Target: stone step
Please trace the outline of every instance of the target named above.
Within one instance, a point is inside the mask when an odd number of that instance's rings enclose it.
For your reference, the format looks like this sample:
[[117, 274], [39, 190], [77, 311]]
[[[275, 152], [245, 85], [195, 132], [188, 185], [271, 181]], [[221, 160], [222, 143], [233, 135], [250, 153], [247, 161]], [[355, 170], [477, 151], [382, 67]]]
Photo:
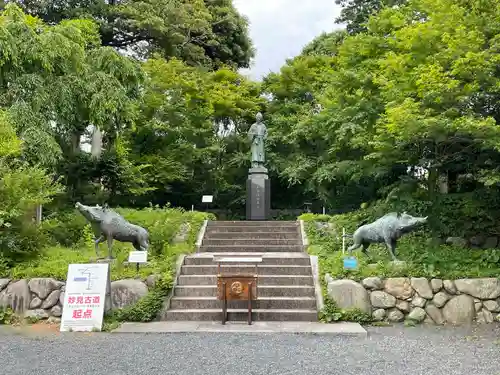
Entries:
[[303, 252], [303, 245], [238, 245], [201, 245], [199, 252], [238, 252]]
[[[258, 309], [316, 309], [316, 302], [315, 298], [309, 297], [259, 297], [257, 300], [253, 302], [253, 308]], [[174, 296], [170, 301], [170, 309], [217, 309], [222, 307], [222, 301], [217, 299], [216, 297], [178, 297]], [[228, 301], [228, 308], [243, 309], [247, 307], [247, 301], [242, 300], [238, 301]]]
[[[266, 285], [293, 285], [314, 286], [312, 275], [259, 275], [259, 286]], [[217, 281], [217, 277], [214, 274], [213, 276], [207, 275], [180, 275], [178, 279], [178, 285], [216, 285]]]
[[282, 226], [278, 227], [258, 226], [219, 226], [215, 227], [207, 226], [205, 234], [222, 233], [226, 232], [231, 233], [259, 233], [273, 231], [283, 233], [283, 232], [292, 233], [299, 233], [299, 228], [297, 227]]
[[296, 228], [299, 226], [299, 222], [295, 221], [208, 221], [208, 227], [261, 227], [272, 228], [281, 227]]
[[223, 232], [215, 230], [209, 231], [208, 229], [205, 233], [204, 240], [207, 239], [213, 240], [218, 239], [231, 239], [235, 238], [242, 239], [283, 239], [296, 240], [300, 241], [302, 240], [299, 232], [295, 229], [292, 231], [283, 231], [278, 232], [262, 231], [243, 232], [239, 231], [227, 231]]
[[[258, 274], [267, 275], [312, 275], [312, 271], [310, 266], [294, 265], [258, 265], [257, 270]], [[181, 269], [181, 275], [217, 275], [217, 265], [183, 265]], [[235, 265], [221, 266], [222, 272], [229, 273], [249, 273], [253, 274], [255, 271], [255, 265]]]
[[213, 259], [220, 256], [235, 258], [238, 257], [262, 257], [262, 262], [258, 265], [302, 265], [306, 266], [310, 265], [310, 258], [308, 254], [303, 252], [283, 253], [226, 253], [198, 253], [184, 257], [184, 265], [216, 265]]
[[290, 245], [296, 245], [301, 246], [302, 242], [300, 238], [290, 239], [271, 239], [255, 238], [251, 239], [245, 238], [238, 238], [237, 236], [233, 236], [236, 238], [226, 239], [215, 239], [211, 238], [203, 239], [202, 246], [257, 246], [267, 246]]
[[[315, 309], [288, 310], [286, 309], [275, 309], [271, 310], [265, 309], [254, 309], [252, 312], [252, 320], [257, 321], [318, 321], [318, 315]], [[200, 309], [178, 310], [171, 309], [166, 312], [165, 320], [172, 321], [217, 321], [222, 319], [222, 311], [221, 307], [216, 309]], [[228, 309], [228, 321], [247, 321], [248, 313], [246, 309]]]
[[[284, 285], [276, 286], [262, 285], [259, 279], [258, 290], [258, 297], [310, 297], [314, 296], [314, 286], [304, 286]], [[174, 296], [183, 297], [217, 297], [217, 285], [184, 285], [182, 286], [176, 286], [174, 290]]]

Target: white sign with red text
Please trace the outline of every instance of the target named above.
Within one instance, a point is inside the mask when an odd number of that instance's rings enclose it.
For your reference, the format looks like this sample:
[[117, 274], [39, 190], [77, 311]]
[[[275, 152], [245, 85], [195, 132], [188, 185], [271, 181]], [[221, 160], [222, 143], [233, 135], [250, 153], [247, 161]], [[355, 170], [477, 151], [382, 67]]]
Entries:
[[110, 296], [110, 285], [109, 264], [105, 263], [101, 264], [69, 264], [67, 278], [65, 289], [63, 309], [60, 330], [61, 332], [74, 331], [100, 331], [102, 328], [103, 319], [106, 303]]

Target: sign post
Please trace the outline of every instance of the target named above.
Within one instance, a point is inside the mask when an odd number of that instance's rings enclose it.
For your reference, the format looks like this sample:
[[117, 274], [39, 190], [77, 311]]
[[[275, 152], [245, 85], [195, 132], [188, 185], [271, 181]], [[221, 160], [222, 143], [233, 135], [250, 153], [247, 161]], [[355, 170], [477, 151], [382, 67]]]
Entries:
[[213, 196], [211, 195], [203, 195], [202, 198], [202, 203], [205, 203], [206, 209], [207, 211], [208, 209], [208, 204], [213, 202]]
[[346, 257], [345, 255], [346, 251], [345, 250], [345, 238], [347, 237], [346, 233], [345, 228], [343, 228], [342, 241], [342, 246], [343, 262], [343, 266], [345, 270], [355, 270], [358, 268], [358, 264], [357, 260], [355, 256], [354, 257], [350, 251]]
[[130, 251], [128, 261], [130, 263], [136, 263], [136, 268], [137, 274], [139, 271], [139, 265], [142, 263], [147, 263], [148, 252], [146, 251]]
[[100, 264], [69, 264], [68, 269], [60, 332], [75, 331], [101, 331], [102, 327], [104, 312], [110, 307], [111, 301], [111, 294], [109, 264], [104, 263]]

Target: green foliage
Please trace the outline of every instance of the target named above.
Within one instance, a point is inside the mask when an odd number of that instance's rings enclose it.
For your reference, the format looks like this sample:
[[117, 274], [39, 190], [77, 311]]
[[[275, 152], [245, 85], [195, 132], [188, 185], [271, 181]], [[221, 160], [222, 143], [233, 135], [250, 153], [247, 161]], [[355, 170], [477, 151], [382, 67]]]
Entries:
[[154, 288], [147, 295], [143, 297], [135, 304], [131, 306], [116, 310], [112, 310], [106, 317], [106, 324], [113, 326], [112, 322], [149, 322], [156, 318], [159, 311], [160, 311], [167, 296], [172, 287], [172, 278], [169, 274], [165, 276], [167, 277], [159, 279]]
[[330, 323], [338, 321], [345, 321], [356, 322], [362, 324], [366, 324], [372, 321], [371, 315], [364, 312], [359, 309], [355, 308], [351, 309], [340, 309], [337, 305], [332, 299], [325, 295], [324, 300], [324, 308], [320, 311], [319, 316], [320, 321], [327, 323]]
[[[346, 278], [358, 280], [371, 276], [387, 277], [420, 277], [449, 279], [491, 277], [496, 277], [500, 271], [500, 250], [496, 249], [491, 250], [463, 248], [454, 246], [433, 244], [429, 239], [429, 233], [425, 228], [420, 231], [402, 237], [398, 242], [397, 250], [399, 259], [406, 263], [400, 264], [393, 264], [384, 244], [372, 244], [368, 250], [368, 257], [358, 250], [353, 253], [358, 258], [358, 270], [347, 270], [343, 269], [342, 241], [342, 228], [346, 228], [346, 232], [352, 234], [355, 229], [364, 222], [370, 222], [379, 216], [374, 214], [378, 210], [372, 207], [372, 211], [363, 210], [347, 214], [328, 217], [323, 216], [303, 215], [299, 218], [306, 221], [306, 229], [310, 243], [308, 251], [319, 258], [321, 278], [327, 273], [336, 278]], [[326, 233], [316, 228], [313, 221], [322, 221], [326, 219], [334, 225], [334, 231]], [[346, 249], [351, 243], [350, 239], [346, 239]]]
[[47, 242], [42, 232], [32, 222], [32, 215], [37, 205], [48, 202], [54, 194], [60, 191], [60, 186], [53, 181], [42, 168], [31, 166], [24, 162], [14, 158], [22, 152], [23, 144], [16, 135], [11, 123], [11, 118], [0, 109], [0, 257], [2, 265], [8, 266], [17, 261], [29, 259], [37, 256], [40, 249]]
[[[115, 280], [138, 277], [145, 278], [151, 274], [170, 275], [178, 255], [189, 253], [193, 251], [198, 232], [204, 220], [213, 216], [198, 212], [188, 212], [177, 209], [162, 208], [150, 208], [141, 210], [116, 209], [128, 220], [147, 229], [150, 234], [149, 264], [145, 267], [141, 267], [137, 275], [135, 265], [124, 266], [123, 263], [127, 261], [129, 253], [133, 248], [130, 243], [113, 242], [113, 254], [116, 258], [111, 267], [111, 278]], [[43, 226], [46, 236], [50, 236], [53, 246], [43, 248], [36, 258], [21, 262], [4, 271], [6, 276], [16, 279], [39, 277], [50, 277], [60, 280], [65, 280], [69, 263], [84, 263], [96, 258], [93, 239], [94, 235], [89, 224], [79, 219], [81, 215], [77, 212], [63, 214], [60, 218], [55, 217]], [[179, 230], [182, 223], [188, 223], [191, 227], [185, 242], [173, 244], [172, 239]], [[100, 244], [100, 250], [101, 256], [107, 254], [107, 244]]]
[[54, 214], [46, 218], [42, 223], [42, 227], [52, 241], [52, 245], [59, 245], [65, 247], [71, 247], [78, 246], [84, 236], [85, 228], [87, 224], [86, 219], [75, 210], [72, 211], [62, 212], [55, 215]]
[[[279, 176], [293, 186], [300, 186], [303, 197], [339, 211], [351, 211], [363, 203], [384, 199], [427, 201], [428, 209], [437, 217], [445, 194], [474, 194], [480, 206], [491, 206], [490, 198], [498, 194], [499, 129], [498, 82], [497, 60], [499, 2], [477, 0], [467, 3], [450, 0], [426, 1], [338, 0], [344, 8], [340, 18], [348, 24], [348, 36], [337, 33], [320, 35], [305, 48], [302, 55], [288, 61], [278, 74], [270, 74], [264, 81], [264, 89], [272, 95], [268, 110], [272, 130], [270, 159]], [[490, 194], [484, 194], [483, 184]], [[462, 222], [478, 222], [474, 219]], [[465, 232], [473, 231], [462, 227]]]
[[[215, 72], [209, 72], [191, 67], [176, 59], [167, 61], [158, 57], [148, 61], [144, 66], [149, 78], [147, 89], [145, 93], [141, 120], [143, 125], [130, 135], [133, 153], [137, 156], [137, 164], [146, 164], [152, 166], [145, 171], [144, 176], [150, 187], [155, 188], [155, 193], [141, 197], [140, 203], [157, 202], [163, 204], [166, 200], [187, 207], [199, 201], [200, 196], [209, 192], [222, 208], [237, 204], [241, 205], [245, 195], [244, 186], [241, 182], [245, 180], [248, 167], [248, 160], [246, 139], [240, 135], [248, 130], [248, 125], [265, 101], [260, 96], [260, 86], [237, 73], [228, 69], [221, 69]], [[234, 125], [233, 133], [228, 131]]]
[[98, 23], [102, 46], [109, 46], [122, 50], [132, 50], [137, 55], [144, 58], [157, 51], [167, 58], [176, 57], [182, 59], [191, 65], [202, 65], [212, 68], [228, 65], [235, 67], [248, 67], [250, 59], [253, 55], [253, 49], [248, 33], [248, 21], [238, 13], [230, 0], [147, 0], [118, 2], [98, 0], [84, 2], [73, 0], [62, 2], [54, 0], [44, 1], [6, 1], [16, 3], [29, 13], [38, 16], [48, 23], [55, 23], [74, 18], [89, 18]]
[[204, 220], [213, 217], [204, 213], [187, 211], [180, 209], [150, 207], [141, 210], [125, 209], [117, 209], [117, 212], [124, 216], [127, 220], [143, 227], [147, 228], [150, 234], [150, 247], [149, 252], [155, 256], [159, 256], [172, 255], [172, 251], [178, 252], [183, 251], [181, 243], [176, 246], [170, 245], [175, 235], [179, 230], [182, 224], [187, 223], [191, 224], [186, 245], [191, 248], [196, 240], [198, 232]]
[[13, 310], [9, 307], [5, 308], [0, 308], [0, 325], [3, 324], [7, 324], [7, 325], [11, 323], [13, 318], [14, 318], [14, 314]]
[[337, 52], [339, 47], [342, 43], [344, 39], [347, 35], [344, 30], [339, 30], [329, 33], [322, 33], [307, 45], [303, 49], [301, 54], [310, 56], [317, 55], [325, 55], [334, 56]]
[[350, 34], [354, 34], [367, 31], [367, 23], [370, 17], [371, 16], [376, 14], [381, 11], [385, 7], [392, 7], [404, 4], [408, 0], [335, 0], [336, 5], [341, 5], [342, 9], [340, 14], [334, 22], [339, 23], [346, 24], [346, 29]]
[[[18, 221], [17, 220], [10, 226], [1, 230], [0, 231], [0, 251], [2, 259], [7, 268], [18, 262], [29, 261], [33, 260], [39, 257], [43, 251], [43, 247], [47, 245], [49, 241], [44, 232], [32, 222]], [[0, 265], [0, 271], [2, 268]]]

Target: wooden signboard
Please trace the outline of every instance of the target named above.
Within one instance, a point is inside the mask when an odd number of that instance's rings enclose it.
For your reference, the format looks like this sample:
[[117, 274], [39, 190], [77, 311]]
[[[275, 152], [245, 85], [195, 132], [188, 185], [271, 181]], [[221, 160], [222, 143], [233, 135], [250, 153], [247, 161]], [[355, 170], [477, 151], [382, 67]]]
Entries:
[[224, 298], [229, 301], [234, 300], [249, 300], [247, 299], [256, 300], [257, 298], [257, 275], [218, 275], [218, 283], [217, 287], [218, 295], [218, 299], [223, 300]]
[[227, 321], [227, 301], [238, 300], [248, 300], [248, 324], [252, 325], [252, 301], [257, 300], [258, 298], [258, 279], [257, 264], [256, 266], [254, 274], [221, 273], [221, 264], [236, 263], [258, 263], [262, 262], [262, 258], [222, 258], [214, 259], [218, 264], [217, 287], [217, 291], [218, 299], [223, 301], [222, 312], [222, 325]]

